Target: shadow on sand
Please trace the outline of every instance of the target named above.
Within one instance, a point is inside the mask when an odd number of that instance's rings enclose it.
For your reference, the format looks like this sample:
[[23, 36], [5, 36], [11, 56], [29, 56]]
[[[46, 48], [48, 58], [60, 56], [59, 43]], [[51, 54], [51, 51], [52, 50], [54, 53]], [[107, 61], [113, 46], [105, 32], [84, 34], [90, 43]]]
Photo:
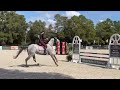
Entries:
[[0, 79], [75, 79], [73, 77], [66, 75], [58, 73], [50, 72], [51, 73], [41, 72], [26, 72], [18, 70], [11, 70], [0, 68]]
[[[39, 67], [44, 66], [55, 67], [55, 65], [46, 65], [38, 64], [40, 65], [36, 64], [29, 64], [28, 67]], [[11, 67], [26, 67], [26, 65], [24, 64], [20, 64], [22, 65], [18, 65], [8, 66]]]

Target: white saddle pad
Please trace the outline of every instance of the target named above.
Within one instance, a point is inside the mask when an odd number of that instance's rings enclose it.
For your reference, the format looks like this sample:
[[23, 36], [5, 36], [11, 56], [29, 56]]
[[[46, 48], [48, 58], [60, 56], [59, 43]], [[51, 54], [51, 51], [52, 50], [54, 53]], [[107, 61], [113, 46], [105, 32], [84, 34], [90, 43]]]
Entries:
[[40, 51], [44, 51], [44, 48], [42, 46], [38, 46], [38, 50]]

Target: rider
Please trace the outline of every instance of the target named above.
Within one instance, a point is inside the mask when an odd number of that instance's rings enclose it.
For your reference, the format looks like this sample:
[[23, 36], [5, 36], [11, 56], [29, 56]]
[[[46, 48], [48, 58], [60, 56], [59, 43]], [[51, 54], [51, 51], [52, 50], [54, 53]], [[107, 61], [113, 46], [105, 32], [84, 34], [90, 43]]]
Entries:
[[44, 41], [45, 37], [44, 36], [44, 30], [41, 34], [40, 32], [39, 44], [40, 45], [42, 45], [44, 49], [44, 53], [46, 56], [46, 50], [47, 46]]

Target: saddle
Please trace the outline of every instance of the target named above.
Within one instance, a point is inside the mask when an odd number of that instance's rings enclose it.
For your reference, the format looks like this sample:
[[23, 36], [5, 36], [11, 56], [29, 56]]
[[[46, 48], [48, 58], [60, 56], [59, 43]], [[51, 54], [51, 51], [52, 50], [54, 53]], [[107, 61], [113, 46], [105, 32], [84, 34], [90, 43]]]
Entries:
[[42, 45], [37, 46], [39, 47], [39, 50], [41, 50], [41, 46], [44, 50], [45, 47]]
[[45, 50], [45, 46], [41, 45], [38, 46], [39, 50], [40, 51], [44, 51], [44, 55], [48, 54], [47, 53], [46, 48]]
[[[39, 46], [43, 47], [44, 49], [45, 47], [45, 46], [40, 44]], [[46, 44], [46, 46], [47, 46], [47, 45]]]

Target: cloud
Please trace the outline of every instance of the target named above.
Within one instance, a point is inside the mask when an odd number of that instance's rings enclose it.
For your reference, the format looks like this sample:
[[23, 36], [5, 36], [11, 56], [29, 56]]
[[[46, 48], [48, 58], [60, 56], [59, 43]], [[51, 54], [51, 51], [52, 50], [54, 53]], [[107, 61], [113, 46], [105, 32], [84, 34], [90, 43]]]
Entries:
[[53, 16], [51, 14], [47, 13], [44, 15], [48, 18], [51, 18]]
[[33, 12], [40, 13], [58, 13], [62, 11], [35, 11]]
[[57, 22], [52, 19], [48, 19], [46, 22], [46, 27], [48, 27], [51, 23], [54, 28], [55, 24]]
[[73, 16], [77, 16], [81, 15], [79, 12], [75, 11], [67, 11], [65, 12], [67, 17], [70, 18]]
[[34, 11], [34, 13], [43, 14], [50, 12], [48, 11]]
[[29, 20], [30, 21], [34, 22], [36, 20], [46, 21], [44, 17], [30, 17]]
[[99, 22], [103, 22], [105, 20], [99, 20]]
[[54, 19], [49, 18], [49, 19], [45, 17], [31, 17], [30, 19], [29, 17], [29, 21], [35, 22], [33, 21], [38, 20], [45, 21], [46, 23], [46, 27], [47, 27], [51, 24], [52, 24], [54, 28], [56, 21], [52, 20]]
[[48, 19], [48, 22], [52, 23], [50, 24], [55, 24], [56, 20], [55, 22], [53, 19]]
[[49, 17], [50, 15], [52, 17], [56, 14], [58, 14], [62, 12], [60, 11], [35, 11], [33, 12], [41, 15], [44, 15]]
[[46, 23], [46, 27], [48, 27], [51, 23], [54, 28], [56, 20], [55, 22], [54, 20], [54, 15], [60, 12], [61, 11], [57, 12], [59, 11], [34, 11], [34, 13], [38, 13], [36, 14], [40, 16], [31, 17], [29, 20], [34, 22], [35, 20], [39, 20], [47, 22]]
[[23, 15], [27, 12], [23, 11], [22, 12], [20, 11], [16, 11], [16, 13], [20, 15]]
[[30, 12], [26, 11], [28, 12], [24, 11], [26, 12], [21, 11], [23, 12], [19, 12], [17, 13], [22, 14], [26, 16], [27, 17], [26, 20], [27, 22], [31, 21], [34, 22], [36, 20], [40, 20], [46, 22], [46, 27], [47, 27], [51, 24], [52, 24], [54, 28], [55, 24], [54, 18], [55, 14], [61, 14], [61, 11], [28, 11]]

